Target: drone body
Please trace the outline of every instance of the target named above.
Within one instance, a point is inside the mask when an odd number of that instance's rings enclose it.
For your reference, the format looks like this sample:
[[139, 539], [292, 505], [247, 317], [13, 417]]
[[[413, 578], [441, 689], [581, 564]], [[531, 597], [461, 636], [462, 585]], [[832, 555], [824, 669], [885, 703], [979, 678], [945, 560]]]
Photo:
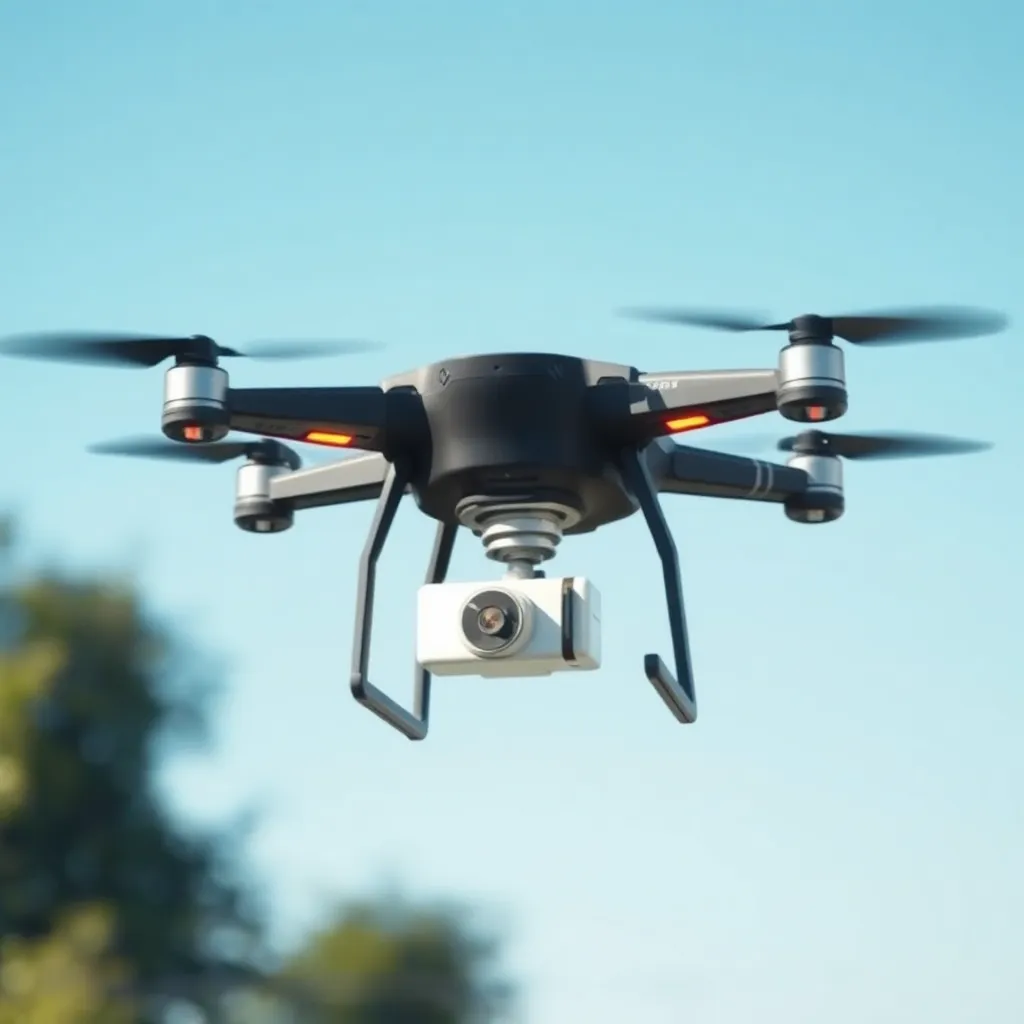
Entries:
[[[920, 335], [986, 333], [1002, 324], [945, 312], [836, 318], [809, 316], [766, 327], [789, 333], [775, 369], [645, 373], [632, 366], [543, 353], [508, 353], [454, 358], [391, 377], [378, 387], [232, 388], [221, 358], [242, 355], [207, 338], [86, 338], [63, 336], [17, 340], [6, 347], [12, 354], [127, 362], [150, 367], [169, 357], [161, 428], [169, 441], [97, 446], [97, 451], [218, 461], [245, 457], [237, 473], [235, 522], [250, 533], [277, 533], [290, 527], [298, 510], [375, 499], [377, 508], [360, 562], [351, 688], [356, 699], [412, 740], [427, 734], [431, 673], [517, 676], [600, 666], [601, 598], [592, 582], [576, 576], [548, 580], [539, 566], [553, 557], [562, 536], [587, 533], [641, 511], [661, 559], [673, 650], [673, 672], [657, 654], [644, 656], [645, 674], [679, 722], [694, 722], [697, 711], [677, 551], [658, 496], [684, 494], [781, 504], [790, 519], [803, 524], [835, 521], [844, 511], [841, 459], [972, 450], [953, 440], [876, 435], [834, 436], [812, 428], [779, 446], [794, 453], [786, 465], [680, 445], [673, 434], [777, 411], [794, 423], [819, 424], [842, 417], [848, 406], [843, 353], [833, 342], [837, 336], [856, 342]], [[438, 527], [419, 606], [414, 706], [407, 710], [367, 679], [376, 567], [402, 497], [408, 492]], [[489, 557], [507, 566], [501, 583], [444, 583], [459, 527], [479, 536]], [[360, 449], [361, 455], [306, 469], [288, 441]], [[744, 331], [761, 325], [702, 314], [655, 314], [659, 318]], [[230, 431], [262, 435], [258, 441], [224, 441]]]

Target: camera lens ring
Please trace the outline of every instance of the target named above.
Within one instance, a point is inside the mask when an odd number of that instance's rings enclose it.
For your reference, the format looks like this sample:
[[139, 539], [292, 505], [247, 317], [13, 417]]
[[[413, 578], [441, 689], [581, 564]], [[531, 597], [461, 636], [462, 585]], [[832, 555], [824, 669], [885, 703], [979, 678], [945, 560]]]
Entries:
[[461, 617], [461, 627], [463, 640], [472, 652], [481, 657], [498, 657], [507, 654], [522, 634], [526, 615], [521, 601], [514, 593], [494, 588], [479, 591], [469, 598], [463, 606]]

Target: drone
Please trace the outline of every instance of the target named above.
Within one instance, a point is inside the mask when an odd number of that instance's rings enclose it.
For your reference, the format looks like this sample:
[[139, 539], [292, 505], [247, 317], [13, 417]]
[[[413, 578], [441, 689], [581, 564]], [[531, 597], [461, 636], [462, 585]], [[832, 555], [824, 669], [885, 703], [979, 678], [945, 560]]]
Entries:
[[[553, 558], [561, 541], [642, 513], [661, 562], [672, 647], [672, 667], [656, 653], [644, 655], [644, 674], [677, 721], [688, 725], [698, 716], [678, 552], [661, 504], [661, 495], [692, 495], [778, 505], [797, 524], [833, 523], [845, 513], [842, 461], [965, 453], [989, 446], [934, 434], [826, 433], [820, 425], [845, 415], [848, 405], [844, 352], [835, 342], [878, 345], [995, 333], [1007, 325], [1002, 315], [963, 308], [932, 308], [838, 316], [803, 315], [774, 324], [738, 314], [682, 309], [636, 309], [623, 312], [642, 319], [736, 332], [767, 330], [786, 334], [775, 368], [644, 372], [634, 366], [557, 354], [526, 352], [469, 355], [444, 360], [384, 379], [378, 386], [234, 388], [220, 361], [239, 356], [304, 356], [365, 349], [364, 343], [279, 344], [243, 351], [221, 346], [205, 335], [178, 337], [66, 333], [17, 336], [0, 347], [5, 354], [152, 368], [173, 359], [164, 376], [162, 437], [132, 439], [93, 446], [95, 452], [222, 463], [239, 459], [233, 522], [252, 534], [276, 534], [291, 528], [298, 510], [373, 500], [377, 505], [359, 563], [351, 683], [354, 698], [410, 740], [424, 740], [428, 731], [432, 676], [526, 677], [599, 669], [601, 662], [601, 595], [592, 581], [576, 575], [549, 579], [541, 566]], [[407, 493], [437, 526], [424, 584], [418, 592], [414, 699], [409, 709], [368, 679], [376, 568], [402, 499]], [[776, 412], [804, 428], [776, 445], [790, 456], [784, 464], [685, 445], [675, 439], [686, 432]], [[490, 582], [446, 582], [459, 527], [481, 540], [487, 556], [505, 567], [504, 578]], [[306, 468], [291, 442], [359, 452]], [[229, 440], [232, 431], [257, 437]]]

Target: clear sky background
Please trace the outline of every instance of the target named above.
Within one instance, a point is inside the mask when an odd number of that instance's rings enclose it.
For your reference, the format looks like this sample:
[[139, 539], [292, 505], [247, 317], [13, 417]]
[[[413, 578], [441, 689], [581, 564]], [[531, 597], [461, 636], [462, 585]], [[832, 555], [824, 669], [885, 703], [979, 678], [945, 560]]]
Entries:
[[[133, 569], [155, 604], [225, 667], [213, 757], [178, 764], [167, 780], [185, 812], [205, 821], [255, 802], [267, 812], [251, 848], [284, 946], [317, 921], [326, 897], [394, 880], [416, 894], [470, 897], [509, 925], [509, 963], [526, 985], [525, 1020], [664, 1024], [1021, 1021], [1024, 655], [1021, 649], [1021, 339], [1017, 328], [985, 340], [847, 353], [851, 405], [844, 427], [956, 431], [998, 443], [975, 458], [848, 466], [846, 517], [835, 526], [800, 528], [777, 507], [667, 498], [683, 564], [702, 718], [688, 729], [677, 725], [641, 674], [644, 651], [670, 649], [657, 558], [640, 517], [563, 545], [551, 571], [590, 575], [604, 593], [605, 667], [579, 679], [438, 682], [430, 739], [412, 745], [355, 704], [347, 692], [356, 566], [372, 508], [310, 511], [284, 536], [247, 536], [231, 524], [234, 470], [98, 458], [83, 452], [88, 442], [159, 430], [161, 373], [4, 362], [0, 419], [7, 442], [0, 501], [21, 514], [33, 551], [83, 565]], [[208, 333], [229, 344], [261, 337], [371, 336], [389, 344], [384, 352], [292, 365], [231, 365], [237, 386], [368, 383], [420, 363], [479, 350], [547, 350], [632, 362], [646, 370], [775, 365], [778, 339], [647, 326], [614, 318], [618, 306], [651, 302], [741, 306], [779, 317], [926, 302], [988, 304], [1023, 322], [1024, 7], [1009, 0], [660, 3], [291, 2], [46, 2], [0, 9], [0, 332], [72, 327]], [[401, 695], [411, 688], [414, 595], [428, 557], [432, 525], [404, 507], [383, 564], [374, 676]], [[452, 577], [488, 580], [496, 571], [468, 535], [461, 537]], [[791, 432], [779, 416], [702, 435], [723, 450], [732, 434]]]

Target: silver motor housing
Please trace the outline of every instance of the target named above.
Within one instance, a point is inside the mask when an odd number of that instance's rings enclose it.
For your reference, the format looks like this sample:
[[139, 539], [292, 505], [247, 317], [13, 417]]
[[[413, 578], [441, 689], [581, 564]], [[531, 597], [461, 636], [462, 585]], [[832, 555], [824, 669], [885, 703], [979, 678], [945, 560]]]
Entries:
[[836, 419], [844, 415], [848, 408], [844, 356], [841, 349], [830, 343], [800, 341], [787, 346], [780, 351], [779, 368], [778, 409], [784, 417], [792, 421], [811, 423], [823, 422]]
[[230, 421], [227, 403], [228, 387], [228, 373], [216, 366], [193, 363], [180, 363], [167, 370], [165, 375], [162, 420], [162, 428], [164, 435], [175, 441], [189, 443], [206, 443], [223, 439], [229, 431]]
[[784, 507], [787, 517], [796, 522], [807, 524], [815, 524], [835, 521], [843, 515], [845, 508], [842, 465], [840, 458], [831, 455], [799, 453], [789, 459], [786, 465], [805, 472], [809, 479], [808, 487], [804, 492], [787, 500]]
[[236, 496], [234, 508], [234, 520], [237, 526], [247, 532], [260, 533], [278, 533], [288, 529], [294, 524], [294, 510], [286, 504], [272, 500], [270, 490], [272, 481], [275, 477], [293, 471], [294, 466], [260, 457], [249, 460], [239, 467], [236, 474]]

